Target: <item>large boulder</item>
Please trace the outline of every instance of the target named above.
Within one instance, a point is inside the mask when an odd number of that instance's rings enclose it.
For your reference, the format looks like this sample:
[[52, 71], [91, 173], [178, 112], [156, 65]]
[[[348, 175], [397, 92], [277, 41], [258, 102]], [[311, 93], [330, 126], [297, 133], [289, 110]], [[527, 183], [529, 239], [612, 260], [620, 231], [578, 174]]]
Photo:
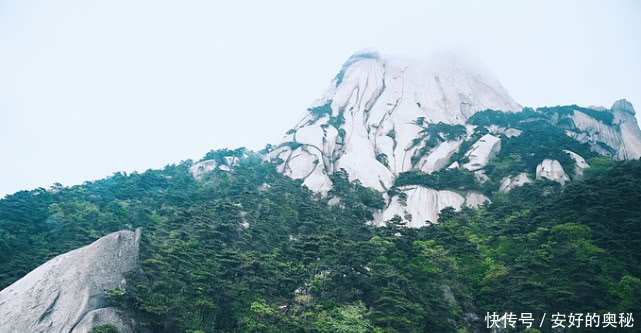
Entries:
[[531, 183], [533, 181], [529, 177], [527, 173], [520, 173], [520, 174], [512, 176], [505, 177], [501, 182], [500, 186], [499, 191], [505, 193], [511, 190], [516, 187], [522, 186], [527, 183]]
[[501, 148], [501, 139], [490, 134], [486, 134], [478, 140], [466, 154], [470, 161], [462, 166], [471, 171], [475, 171], [484, 168], [492, 158], [500, 152]]
[[578, 179], [582, 178], [584, 174], [584, 170], [590, 167], [589, 165], [583, 157], [569, 150], [564, 150], [564, 152], [568, 154], [574, 160], [575, 164], [575, 168], [574, 179]]
[[58, 256], [43, 264], [0, 292], [0, 333], [27, 332], [37, 333], [44, 332], [85, 333], [97, 326], [114, 323], [121, 333], [133, 332], [133, 320], [117, 309], [109, 306], [105, 295], [108, 290], [125, 287], [127, 273], [139, 270], [138, 262], [140, 231], [120, 231], [105, 236], [89, 245]]
[[568, 181], [569, 181], [569, 177], [568, 177], [559, 161], [550, 159], [545, 159], [536, 167], [536, 179], [546, 179], [563, 184]]
[[420, 159], [417, 166], [421, 171], [429, 174], [441, 170], [447, 166], [451, 158], [458, 150], [463, 140], [458, 140], [456, 141], [445, 141], [440, 143], [428, 154]]

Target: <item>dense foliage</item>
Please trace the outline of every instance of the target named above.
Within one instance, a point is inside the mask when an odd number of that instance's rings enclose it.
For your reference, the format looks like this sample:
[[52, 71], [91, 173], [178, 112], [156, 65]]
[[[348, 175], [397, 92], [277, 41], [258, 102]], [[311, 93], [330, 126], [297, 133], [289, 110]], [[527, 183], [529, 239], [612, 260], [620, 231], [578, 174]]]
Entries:
[[[459, 151], [465, 152], [483, 135], [489, 132], [485, 126], [496, 126], [515, 129], [521, 132], [518, 136], [510, 136], [500, 135], [501, 141], [501, 149], [497, 156], [491, 160], [484, 169], [485, 173], [489, 178], [489, 182], [483, 185], [483, 189], [488, 193], [498, 190], [501, 181], [504, 177], [511, 176], [524, 172], [533, 175], [536, 171], [536, 167], [545, 159], [551, 159], [559, 161], [565, 172], [571, 179], [575, 179], [575, 160], [565, 151], [572, 151], [588, 160], [599, 156], [590, 149], [588, 144], [581, 143], [566, 135], [563, 128], [554, 123], [554, 119], [577, 112], [587, 113], [599, 120], [607, 122], [612, 113], [605, 111], [592, 110], [573, 105], [537, 109], [525, 108], [520, 112], [514, 113], [489, 110], [476, 113], [468, 120], [469, 124], [477, 126], [472, 137], [464, 142]], [[467, 162], [463, 158], [462, 163]]]
[[521, 172], [535, 173], [537, 165], [545, 159], [551, 159], [558, 160], [570, 177], [574, 177], [575, 161], [563, 150], [568, 150], [587, 158], [596, 157], [595, 153], [590, 150], [587, 144], [582, 144], [566, 135], [563, 130], [544, 121], [530, 121], [520, 124], [517, 128], [522, 131], [521, 135], [509, 138], [503, 137], [501, 143], [501, 151], [490, 163], [486, 169], [487, 175], [492, 179], [498, 179]]
[[464, 137], [466, 133], [466, 128], [462, 125], [456, 125], [446, 124], [441, 122], [434, 124], [427, 123], [425, 117], [420, 117], [413, 123], [423, 128], [422, 129], [412, 143], [412, 147], [417, 146], [419, 147], [411, 159], [412, 165], [416, 165], [422, 157], [426, 156], [430, 151], [440, 143], [446, 141], [452, 141], [460, 139]]
[[[376, 228], [365, 224], [384, 203], [381, 194], [351, 182], [339, 172], [333, 178], [335, 186], [326, 199], [310, 192], [294, 180], [281, 175], [251, 152], [230, 172], [214, 171], [195, 181], [188, 173], [190, 161], [138, 174], [118, 173], [106, 179], [68, 188], [57, 186], [49, 190], [22, 191], [0, 201], [0, 289], [8, 285], [51, 257], [90, 242], [111, 231], [142, 227], [141, 261], [144, 275], [131, 276], [127, 289], [108, 291], [113, 303], [134, 313], [140, 326], [158, 332], [452, 332], [483, 331], [485, 312], [612, 312], [641, 312], [641, 173], [641, 161], [612, 163], [607, 160], [594, 160], [596, 167], [584, 180], [562, 187], [555, 183], [539, 182], [493, 197], [493, 204], [482, 210], [443, 211], [439, 225], [420, 229], [406, 229], [393, 220], [387, 227]], [[339, 203], [328, 205], [328, 198], [340, 197]], [[100, 331], [112, 332], [113, 327], [103, 326]]]
[[[392, 194], [397, 191], [396, 187], [408, 185], [419, 185], [435, 189], [462, 190], [472, 190], [491, 195], [498, 191], [502, 180], [506, 177], [526, 173], [533, 177], [539, 164], [546, 159], [558, 160], [565, 172], [571, 179], [575, 179], [576, 163], [567, 151], [573, 152], [587, 159], [600, 158], [590, 148], [588, 144], [583, 144], [566, 135], [563, 129], [549, 121], [557, 114], [567, 114], [575, 111], [588, 112], [592, 109], [586, 109], [575, 106], [563, 106], [565, 107], [543, 108], [535, 110], [526, 108], [519, 112], [506, 112], [487, 110], [475, 113], [467, 122], [475, 127], [468, 137], [463, 125], [426, 124], [423, 117], [415, 121], [416, 125], [424, 127], [419, 137], [413, 141], [414, 146], [421, 145], [411, 160], [415, 167], [420, 158], [430, 153], [435, 146], [442, 142], [460, 140], [464, 138], [459, 147], [446, 164], [457, 162], [461, 165], [469, 162], [468, 154], [474, 145], [485, 135], [490, 133], [489, 127], [519, 130], [519, 135], [511, 136], [495, 133], [500, 139], [500, 150], [482, 170], [487, 179], [480, 181], [473, 173], [463, 169], [444, 169], [427, 174], [416, 170], [401, 173], [395, 180]], [[388, 156], [376, 156], [382, 164], [388, 165]], [[591, 110], [601, 114], [610, 112]]]
[[474, 174], [466, 169], [444, 169], [430, 174], [428, 174], [418, 171], [410, 171], [401, 173], [395, 180], [394, 186], [418, 185], [439, 190], [443, 189], [458, 190], [479, 190], [483, 187], [475, 178]]

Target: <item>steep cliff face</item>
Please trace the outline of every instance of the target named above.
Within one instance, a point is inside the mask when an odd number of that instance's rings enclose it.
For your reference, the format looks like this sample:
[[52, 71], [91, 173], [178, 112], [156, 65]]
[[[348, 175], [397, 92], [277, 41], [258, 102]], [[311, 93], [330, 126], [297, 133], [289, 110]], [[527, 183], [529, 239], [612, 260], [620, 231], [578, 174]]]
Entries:
[[[295, 179], [302, 179], [304, 185], [314, 191], [325, 194], [332, 188], [331, 174], [344, 169], [350, 180], [385, 193], [394, 188], [391, 195], [386, 194], [387, 208], [377, 214], [374, 223], [381, 224], [397, 215], [410, 226], [417, 227], [437, 222], [439, 211], [445, 207], [461, 208], [472, 191], [456, 188], [433, 189], [417, 182], [410, 188], [395, 186], [396, 179], [405, 172], [437, 173], [445, 169], [463, 169], [473, 173], [478, 183], [497, 182], [497, 190], [505, 192], [536, 179], [546, 179], [561, 183], [580, 178], [588, 164], [582, 155], [570, 149], [577, 147], [564, 141], [571, 137], [578, 144], [585, 143], [592, 152], [616, 159], [635, 159], [641, 157], [641, 136], [632, 105], [624, 100], [616, 102], [611, 109], [570, 106], [530, 110], [524, 114], [520, 107], [494, 78], [452, 58], [436, 57], [419, 62], [388, 59], [375, 52], [359, 52], [348, 60], [322, 97], [313, 104], [294, 128], [288, 131], [281, 144], [265, 156], [277, 165], [279, 171]], [[532, 148], [542, 143], [544, 155], [532, 160], [533, 153], [523, 153], [522, 170], [513, 170], [492, 180], [489, 174], [497, 175], [495, 161], [498, 155], [504, 169], [516, 146], [523, 145], [523, 141]], [[538, 130], [529, 124], [541, 122], [565, 132], [558, 145], [529, 140]], [[508, 122], [470, 121], [474, 114], [488, 109], [500, 111], [504, 114], [523, 114]], [[502, 154], [504, 144], [509, 148]]]
[[545, 179], [557, 182], [563, 184], [570, 180], [566, 173], [559, 161], [549, 159], [545, 159], [537, 166], [536, 173], [536, 179]]
[[566, 129], [567, 135], [581, 142], [587, 143], [599, 154], [619, 160], [628, 160], [641, 158], [641, 132], [635, 117], [635, 112], [631, 103], [624, 99], [614, 103], [611, 109], [595, 108], [590, 109], [582, 108], [574, 108], [566, 112], [556, 114], [554, 120], [557, 125]]
[[[426, 125], [441, 123], [452, 125], [462, 125], [476, 111], [490, 109], [509, 111], [519, 111], [521, 106], [514, 102], [497, 81], [448, 58], [435, 58], [422, 62], [408, 62], [386, 59], [374, 52], [356, 53], [347, 61], [322, 98], [314, 103], [300, 122], [288, 132], [281, 145], [270, 154], [270, 159], [278, 161], [280, 170], [291, 177], [304, 179], [304, 184], [314, 191], [327, 192], [331, 187], [331, 181], [327, 175], [341, 169], [346, 170], [351, 180], [358, 180], [364, 185], [382, 191], [392, 186], [394, 177], [402, 172], [418, 168], [428, 172], [436, 171], [446, 166], [448, 156], [455, 152], [464, 135], [445, 136], [439, 139], [425, 135]], [[433, 154], [426, 153], [433, 149]]]
[[122, 286], [126, 283], [125, 274], [139, 269], [138, 260], [140, 231], [120, 231], [105, 236], [89, 245], [58, 256], [45, 263], [0, 292], [0, 332], [45, 332], [84, 333], [99, 325], [108, 324], [115, 324], [121, 333], [132, 332], [133, 323], [130, 318], [118, 310], [107, 305], [104, 292]]
[[373, 223], [377, 225], [383, 225], [388, 221], [396, 217], [406, 222], [406, 226], [416, 228], [433, 224], [438, 222], [438, 215], [441, 210], [449, 207], [459, 210], [464, 206], [472, 208], [478, 208], [483, 205], [490, 202], [489, 198], [478, 192], [469, 192], [463, 195], [455, 191], [447, 190], [436, 190], [422, 186], [412, 185], [397, 188], [401, 195], [392, 196], [385, 208], [375, 214]]

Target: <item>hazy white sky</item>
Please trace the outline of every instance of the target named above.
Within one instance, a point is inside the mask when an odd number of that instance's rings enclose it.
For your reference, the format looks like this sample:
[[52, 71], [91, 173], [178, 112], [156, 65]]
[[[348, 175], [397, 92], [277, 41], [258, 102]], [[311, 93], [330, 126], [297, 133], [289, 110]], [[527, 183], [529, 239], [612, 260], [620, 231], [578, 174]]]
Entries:
[[257, 150], [267, 143], [277, 143], [312, 101], [320, 96], [347, 57], [360, 48], [375, 48], [384, 53], [417, 57], [441, 50], [456, 50], [482, 60], [520, 104], [530, 106], [569, 104], [610, 106], [616, 99], [626, 97], [641, 110], [641, 1], [314, 1], [61, 1], [0, 1], [0, 195], [60, 183], [71, 185], [107, 176], [116, 171], [142, 171], [189, 158], [198, 159], [210, 149], [243, 146]]

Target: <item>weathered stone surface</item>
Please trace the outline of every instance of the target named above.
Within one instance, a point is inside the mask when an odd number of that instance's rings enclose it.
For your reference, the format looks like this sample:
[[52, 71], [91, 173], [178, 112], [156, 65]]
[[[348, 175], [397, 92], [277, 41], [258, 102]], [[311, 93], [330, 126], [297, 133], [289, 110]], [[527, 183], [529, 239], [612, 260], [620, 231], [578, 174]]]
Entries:
[[564, 150], [564, 152], [570, 155], [570, 156], [575, 162], [574, 179], [578, 179], [582, 178], [584, 174], [584, 170], [590, 167], [589, 165], [583, 157], [573, 152], [568, 150]]
[[588, 143], [594, 151], [602, 155], [611, 157], [620, 160], [624, 160], [637, 159], [641, 157], [641, 133], [635, 116], [635, 112], [632, 104], [625, 100], [621, 100], [614, 103], [610, 110], [613, 116], [612, 123], [605, 122], [580, 111], [575, 111], [570, 115], [559, 117], [565, 125], [567, 135], [583, 143]]
[[132, 332], [132, 321], [115, 308], [108, 307], [105, 296], [106, 291], [124, 286], [126, 274], [139, 269], [138, 262], [140, 231], [120, 231], [105, 236], [89, 245], [58, 256], [48, 261], [0, 292], [0, 333], [29, 332], [37, 333], [42, 332], [86, 333], [95, 326], [111, 323], [117, 326], [121, 332]]
[[427, 124], [445, 123], [463, 125], [468, 118], [478, 111], [489, 109], [518, 112], [521, 108], [497, 81], [482, 70], [451, 57], [435, 57], [419, 61], [388, 59], [375, 52], [359, 52], [350, 58], [322, 98], [315, 102], [303, 118], [283, 139], [282, 143], [265, 158], [279, 163], [279, 171], [295, 179], [304, 179], [304, 184], [314, 191], [325, 193], [333, 186], [328, 175], [342, 169], [346, 171], [350, 180], [357, 180], [365, 186], [382, 191], [391, 187], [396, 176], [403, 172], [415, 170], [431, 173], [446, 167], [450, 163], [449, 159], [458, 149], [461, 140], [451, 140], [441, 143], [425, 156], [420, 150], [422, 145], [414, 141], [424, 129], [416, 121], [420, 118]]
[[120, 310], [111, 307], [106, 308], [102, 308], [90, 311], [83, 318], [73, 329], [72, 333], [88, 332], [96, 327], [107, 324], [114, 324], [118, 329], [119, 333], [133, 333], [134, 323], [130, 316]]
[[485, 127], [492, 135], [499, 136], [502, 134], [509, 138], [519, 136], [522, 132], [521, 130], [512, 128], [506, 128], [496, 125], [490, 125]]
[[516, 187], [522, 186], [527, 183], [531, 183], [533, 181], [529, 177], [527, 173], [521, 173], [517, 175], [505, 177], [502, 181], [499, 190], [501, 192], [508, 192]]
[[420, 159], [416, 167], [423, 172], [428, 173], [439, 171], [446, 167], [451, 158], [458, 150], [462, 142], [461, 140], [457, 141], [445, 141], [439, 144], [428, 154]]
[[612, 105], [611, 110], [614, 111], [622, 111], [627, 112], [633, 115], [635, 114], [635, 111], [632, 104], [628, 101], [626, 99], [622, 99], [617, 101]]
[[452, 207], [456, 210], [460, 210], [466, 199], [456, 192], [445, 190], [436, 190], [420, 186], [406, 186], [398, 188], [403, 195], [398, 195], [391, 198], [387, 207], [374, 215], [374, 225], [384, 225], [395, 216], [399, 216], [405, 223], [407, 227], [417, 228], [437, 223], [440, 211], [448, 207]]
[[[510, 153], [501, 154], [502, 145], [510, 151], [513, 145], [529, 138], [529, 121], [543, 120], [562, 129], [569, 137], [586, 144], [598, 154], [622, 160], [641, 158], [641, 136], [632, 105], [626, 100], [617, 101], [611, 108], [595, 107], [591, 110], [578, 107], [552, 108], [533, 118], [510, 117], [509, 121], [492, 124], [490, 119], [484, 122], [468, 122], [475, 113], [489, 109], [506, 112], [519, 112], [523, 110], [509, 95], [499, 82], [483, 71], [453, 57], [436, 57], [415, 61], [387, 58], [376, 52], [366, 51], [352, 55], [321, 98], [314, 102], [296, 125], [287, 132], [281, 143], [264, 156], [265, 160], [273, 162], [280, 173], [299, 180], [312, 191], [327, 195], [333, 187], [331, 175], [337, 172], [345, 172], [349, 180], [384, 193], [393, 187], [400, 174], [413, 171], [431, 174], [446, 169], [465, 169], [472, 172], [479, 183], [501, 182], [500, 191], [505, 192], [534, 180], [534, 176], [524, 173], [500, 179], [490, 179], [494, 171], [493, 159], [500, 155], [502, 164], [509, 163]], [[414, 187], [403, 189], [400, 197], [384, 194], [387, 208], [378, 213], [372, 223], [379, 225], [398, 214], [411, 227], [426, 225], [425, 221], [435, 222], [442, 207], [480, 206], [481, 196], [470, 196], [464, 191], [445, 191]], [[537, 168], [536, 179], [549, 179], [563, 184], [570, 180], [565, 171], [572, 171], [577, 180], [587, 165], [582, 157], [568, 152], [577, 162], [576, 170], [563, 170], [558, 161], [546, 160]], [[450, 129], [436, 134], [428, 129], [439, 123]], [[479, 139], [475, 132], [484, 134]]]
[[563, 184], [569, 180], [569, 178], [558, 160], [545, 159], [537, 166], [536, 171], [536, 179], [546, 179], [557, 182]]
[[498, 154], [501, 148], [501, 143], [499, 138], [490, 134], [486, 134], [478, 140], [466, 154], [470, 161], [462, 166], [471, 171], [475, 171], [484, 168], [490, 160], [492, 158]]
[[479, 208], [484, 205], [491, 203], [490, 199], [486, 196], [481, 193], [477, 192], [468, 192], [465, 196], [465, 206], [471, 208]]
[[381, 226], [396, 216], [400, 217], [407, 227], [416, 228], [427, 226], [437, 223], [441, 211], [446, 208], [451, 207], [458, 211], [464, 206], [472, 208], [478, 208], [485, 204], [490, 203], [489, 198], [478, 192], [468, 192], [460, 194], [456, 192], [448, 190], [437, 190], [416, 185], [398, 187], [399, 193], [388, 200], [388, 205], [382, 210], [376, 213], [372, 222], [376, 225]]

